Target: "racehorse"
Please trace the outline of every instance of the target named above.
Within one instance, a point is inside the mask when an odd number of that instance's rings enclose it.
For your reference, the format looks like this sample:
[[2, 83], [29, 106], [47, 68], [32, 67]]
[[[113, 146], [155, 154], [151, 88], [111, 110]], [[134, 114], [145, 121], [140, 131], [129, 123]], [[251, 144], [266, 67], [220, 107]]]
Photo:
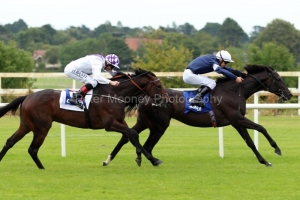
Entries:
[[[213, 110], [216, 122], [216, 127], [221, 127], [231, 125], [235, 128], [247, 144], [252, 150], [260, 163], [268, 166], [272, 166], [272, 164], [266, 161], [257, 150], [247, 130], [248, 129], [253, 129], [262, 133], [266, 138], [277, 154], [281, 156], [281, 150], [268, 133], [266, 129], [262, 126], [253, 122], [245, 117], [246, 107], [246, 100], [253, 94], [258, 91], [265, 90], [275, 94], [284, 100], [289, 100], [292, 96], [289, 90], [284, 83], [280, 76], [272, 67], [257, 65], [248, 65], [243, 68], [248, 72], [239, 74], [245, 79], [242, 83], [238, 84], [234, 81], [226, 79], [217, 78], [217, 85], [214, 91], [211, 92], [210, 103]], [[139, 133], [148, 128], [150, 129], [150, 135], [143, 146], [151, 155], [153, 149], [168, 127], [170, 123], [171, 117], [187, 125], [197, 127], [213, 127], [211, 116], [207, 113], [200, 113], [190, 112], [185, 115], [185, 107], [184, 102], [178, 100], [183, 98], [183, 92], [171, 89], [165, 89], [169, 97], [169, 101], [166, 109], [150, 105], [152, 102], [140, 104], [138, 108], [138, 115], [136, 124], [132, 128]], [[123, 136], [106, 161], [103, 162], [103, 166], [108, 165], [114, 158], [122, 147], [122, 146], [129, 141]]]
[[[153, 165], [159, 165], [161, 161], [153, 157], [147, 152], [143, 148], [139, 141], [138, 135], [136, 131], [129, 128], [124, 119], [127, 112], [129, 112], [144, 99], [143, 97], [155, 98], [159, 95], [165, 96], [166, 94], [160, 80], [152, 72], [139, 69], [134, 70], [134, 74], [125, 74], [120, 72], [115, 76], [110, 79], [120, 81], [120, 85], [116, 87], [109, 85], [98, 84], [93, 90], [93, 94], [88, 112], [89, 117], [83, 112], [61, 109], [59, 103], [61, 91], [57, 90], [47, 89], [41, 91], [17, 98], [7, 105], [0, 109], [0, 118], [9, 111], [15, 114], [20, 105], [20, 123], [19, 127], [16, 131], [7, 141], [0, 153], [0, 162], [10, 148], [11, 148], [29, 132], [33, 131], [33, 140], [29, 147], [28, 152], [39, 169], [45, 169], [38, 157], [38, 151], [47, 135], [53, 121], [79, 128], [104, 129], [107, 131], [113, 131], [121, 133], [134, 144], [138, 156], [136, 162], [140, 167], [141, 161], [141, 151]], [[161, 99], [155, 99], [155, 101], [163, 101], [162, 97]], [[86, 119], [90, 119], [88, 124]]]

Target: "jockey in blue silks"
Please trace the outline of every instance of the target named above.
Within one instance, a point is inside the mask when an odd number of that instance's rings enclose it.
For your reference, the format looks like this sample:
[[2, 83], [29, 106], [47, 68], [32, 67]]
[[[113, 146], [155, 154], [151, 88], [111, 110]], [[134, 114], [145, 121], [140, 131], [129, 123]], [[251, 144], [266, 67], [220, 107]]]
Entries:
[[204, 95], [211, 91], [216, 87], [216, 83], [214, 80], [200, 74], [208, 73], [214, 71], [236, 81], [238, 83], [242, 82], [243, 78], [235, 75], [234, 72], [237, 71], [225, 65], [235, 61], [231, 60], [231, 56], [226, 50], [221, 50], [215, 55], [206, 55], [200, 56], [195, 59], [189, 63], [185, 70], [183, 74], [183, 81], [186, 83], [195, 85], [199, 85], [201, 86], [197, 89], [198, 93], [190, 102], [193, 107], [195, 105], [200, 107], [204, 105], [204, 98], [203, 100]]

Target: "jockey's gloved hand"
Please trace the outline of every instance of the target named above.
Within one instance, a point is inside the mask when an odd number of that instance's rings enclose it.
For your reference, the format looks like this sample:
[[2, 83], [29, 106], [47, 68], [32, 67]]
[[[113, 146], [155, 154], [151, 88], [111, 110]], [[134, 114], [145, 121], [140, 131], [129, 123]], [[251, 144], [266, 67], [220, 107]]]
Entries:
[[243, 78], [247, 77], [247, 73], [241, 72], [241, 77]]

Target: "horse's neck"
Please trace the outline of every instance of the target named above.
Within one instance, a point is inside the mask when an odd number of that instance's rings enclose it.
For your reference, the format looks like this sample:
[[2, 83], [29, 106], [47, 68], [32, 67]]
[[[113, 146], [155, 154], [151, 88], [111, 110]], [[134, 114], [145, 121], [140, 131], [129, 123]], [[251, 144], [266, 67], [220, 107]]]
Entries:
[[247, 98], [249, 98], [249, 97], [257, 92], [261, 91], [265, 89], [261, 82], [258, 81], [253, 79], [251, 81], [251, 77], [246, 77], [248, 78], [244, 80], [241, 84], [242, 88], [241, 87], [242, 91]]
[[221, 88], [222, 94], [224, 91], [224, 94], [229, 94], [233, 92], [234, 90], [237, 94], [238, 92], [238, 96], [241, 96], [247, 99], [255, 93], [260, 91], [264, 89], [264, 87], [260, 81], [256, 80], [249, 76], [243, 80], [241, 83], [236, 83], [235, 81], [231, 81], [218, 84], [217, 84], [216, 88]]
[[106, 95], [111, 94], [109, 95], [126, 96], [136, 96], [137, 92], [138, 94], [140, 90], [141, 91], [139, 88], [133, 85], [129, 82], [123, 82], [117, 86], [105, 85], [99, 85], [93, 90], [96, 92], [100, 94]]
[[234, 93], [238, 95], [236, 96], [243, 97], [245, 98], [243, 99], [247, 99], [256, 92], [261, 90], [261, 87], [255, 82], [247, 81], [245, 80], [241, 83], [236, 83], [235, 81], [233, 82], [231, 81], [218, 84], [213, 92], [213, 94], [214, 96], [233, 95]]

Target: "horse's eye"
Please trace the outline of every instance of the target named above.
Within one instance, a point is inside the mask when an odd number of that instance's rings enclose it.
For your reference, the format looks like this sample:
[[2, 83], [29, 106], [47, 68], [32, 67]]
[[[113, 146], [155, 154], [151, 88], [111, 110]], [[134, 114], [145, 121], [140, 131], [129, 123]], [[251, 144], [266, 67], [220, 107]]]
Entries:
[[161, 85], [157, 85], [157, 88], [161, 89]]

